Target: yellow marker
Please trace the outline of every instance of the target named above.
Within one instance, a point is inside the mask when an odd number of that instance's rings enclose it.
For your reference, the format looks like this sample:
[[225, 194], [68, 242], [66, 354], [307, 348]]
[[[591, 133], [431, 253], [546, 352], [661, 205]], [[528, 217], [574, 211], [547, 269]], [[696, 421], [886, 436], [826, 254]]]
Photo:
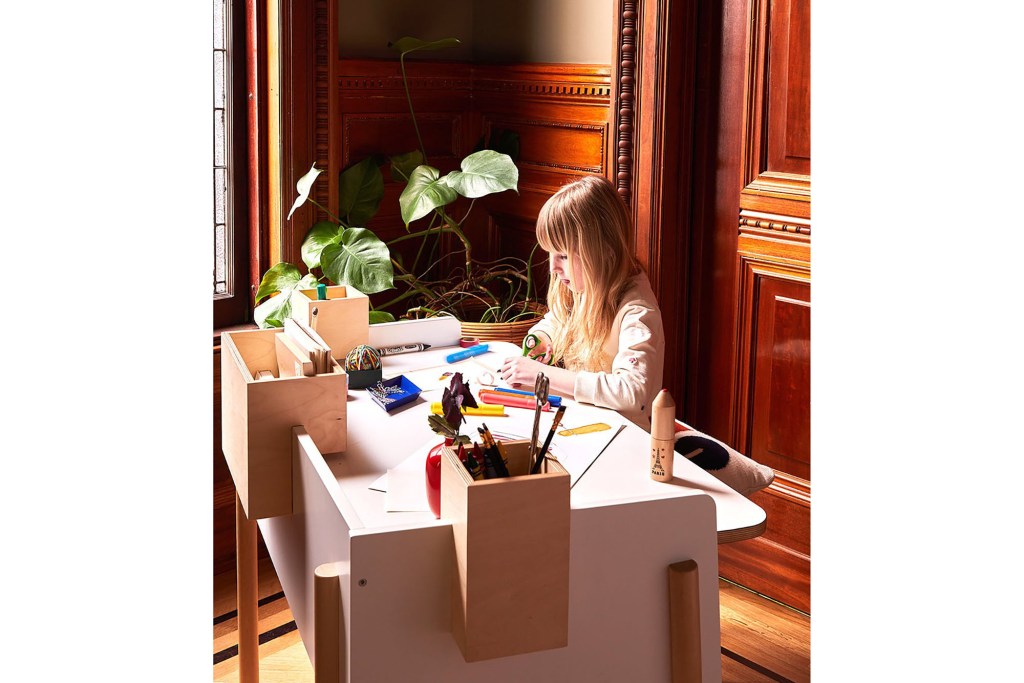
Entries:
[[565, 429], [557, 433], [561, 436], [567, 436], [597, 432], [610, 429], [610, 425], [603, 423], [597, 423], [570, 429]]
[[[494, 404], [479, 403], [477, 408], [465, 407], [462, 408], [462, 414], [467, 415], [498, 416], [505, 416], [504, 405]], [[441, 402], [431, 402], [431, 413], [438, 415], [443, 415], [443, 411]]]

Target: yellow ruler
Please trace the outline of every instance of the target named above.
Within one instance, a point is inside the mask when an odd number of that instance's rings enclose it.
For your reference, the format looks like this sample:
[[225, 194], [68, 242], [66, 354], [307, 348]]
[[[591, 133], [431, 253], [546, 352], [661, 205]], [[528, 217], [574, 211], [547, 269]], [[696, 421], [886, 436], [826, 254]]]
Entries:
[[609, 425], [604, 423], [593, 423], [595, 424], [585, 425], [580, 427], [562, 430], [557, 433], [561, 436], [569, 436], [597, 432], [611, 429]]

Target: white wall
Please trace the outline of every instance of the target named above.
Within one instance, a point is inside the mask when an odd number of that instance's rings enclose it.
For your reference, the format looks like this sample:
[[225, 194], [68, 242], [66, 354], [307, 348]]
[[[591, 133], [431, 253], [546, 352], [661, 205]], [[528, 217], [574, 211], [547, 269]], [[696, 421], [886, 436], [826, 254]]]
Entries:
[[613, 19], [613, 0], [475, 0], [474, 27], [474, 59], [479, 62], [550, 63], [577, 63], [610, 64], [612, 57]]
[[397, 54], [386, 46], [389, 41], [408, 35], [427, 40], [455, 37], [463, 42], [456, 48], [421, 54], [424, 58], [461, 60], [488, 63], [578, 63], [611, 64], [613, 21], [613, 0], [436, 0], [432, 3], [421, 0], [339, 0], [339, 53], [342, 58], [394, 58]]

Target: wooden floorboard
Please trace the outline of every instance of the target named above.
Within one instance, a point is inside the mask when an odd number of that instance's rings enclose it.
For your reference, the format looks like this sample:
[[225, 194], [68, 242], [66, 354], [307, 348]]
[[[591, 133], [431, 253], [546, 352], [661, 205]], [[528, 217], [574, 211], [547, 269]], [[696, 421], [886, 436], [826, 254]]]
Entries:
[[[804, 683], [810, 681], [810, 617], [725, 580], [720, 580], [720, 600], [723, 683]], [[259, 566], [259, 631], [262, 635], [260, 649], [260, 683], [314, 683], [313, 669], [270, 561], [263, 559]], [[235, 612], [235, 573], [230, 572], [214, 577], [213, 683], [237, 683], [237, 618]]]

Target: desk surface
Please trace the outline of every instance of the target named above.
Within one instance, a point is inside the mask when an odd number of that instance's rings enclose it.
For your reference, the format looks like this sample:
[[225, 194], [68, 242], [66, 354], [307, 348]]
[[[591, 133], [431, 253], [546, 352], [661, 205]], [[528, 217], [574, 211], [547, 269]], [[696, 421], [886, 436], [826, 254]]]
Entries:
[[[415, 528], [446, 524], [428, 512], [386, 512], [384, 493], [369, 488], [379, 477], [405, 460], [412, 452], [440, 439], [427, 425], [431, 401], [440, 401], [444, 381], [439, 378], [446, 371], [461, 371], [475, 394], [482, 388], [479, 379], [483, 373], [494, 370], [506, 356], [521, 353], [516, 345], [492, 341], [490, 353], [449, 366], [444, 357], [459, 347], [433, 348], [423, 352], [383, 357], [384, 378], [405, 374], [424, 389], [418, 400], [387, 414], [362, 389], [348, 392], [348, 447], [345, 453], [325, 454], [325, 459], [343, 494], [335, 500], [351, 529]], [[613, 411], [565, 399], [564, 425], [573, 426], [601, 422], [611, 425], [613, 430], [568, 438], [580, 440], [592, 437], [598, 451], [622, 423], [625, 427], [571, 489], [570, 505], [575, 508], [615, 502], [652, 500], [706, 492], [715, 502], [719, 543], [755, 537], [764, 531], [766, 516], [761, 508], [679, 454], [674, 457], [674, 478], [670, 484], [653, 481], [649, 475], [650, 434]], [[467, 417], [462, 433], [476, 434], [476, 427], [485, 422], [492, 432], [528, 436], [532, 431], [533, 411], [507, 407], [505, 417]], [[541, 413], [540, 432], [546, 435], [555, 413]], [[556, 436], [551, 447], [557, 452], [560, 436]]]

